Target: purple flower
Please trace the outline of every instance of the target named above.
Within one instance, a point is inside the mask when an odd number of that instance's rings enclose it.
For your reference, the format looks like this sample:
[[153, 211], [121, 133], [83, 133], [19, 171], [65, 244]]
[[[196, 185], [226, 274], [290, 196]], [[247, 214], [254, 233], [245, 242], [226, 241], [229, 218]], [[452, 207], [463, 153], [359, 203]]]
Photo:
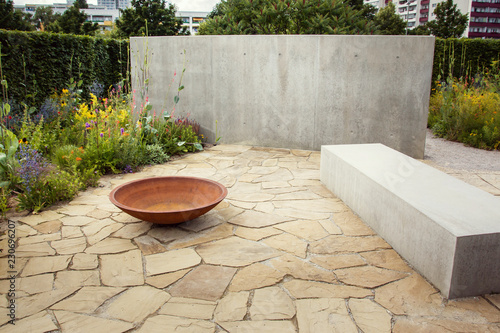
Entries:
[[102, 139], [104, 135], [101, 131], [100, 136]]
[[85, 124], [86, 129], [89, 129], [91, 126], [87, 121]]
[[124, 128], [122, 128], [120, 130], [122, 136], [124, 133]]

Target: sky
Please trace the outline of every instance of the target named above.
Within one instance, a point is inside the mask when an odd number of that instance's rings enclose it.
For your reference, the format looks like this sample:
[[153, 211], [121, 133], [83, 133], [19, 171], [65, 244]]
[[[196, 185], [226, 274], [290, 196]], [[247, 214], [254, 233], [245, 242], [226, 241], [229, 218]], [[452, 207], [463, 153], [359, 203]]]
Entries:
[[[209, 12], [212, 10], [216, 3], [220, 2], [220, 0], [172, 0], [167, 2], [174, 3], [177, 7], [177, 11], [200, 11]], [[31, 4], [42, 4], [63, 3], [67, 1], [63, 0], [14, 0], [14, 4], [18, 5]], [[97, 0], [87, 0], [87, 4], [93, 4], [97, 5]]]

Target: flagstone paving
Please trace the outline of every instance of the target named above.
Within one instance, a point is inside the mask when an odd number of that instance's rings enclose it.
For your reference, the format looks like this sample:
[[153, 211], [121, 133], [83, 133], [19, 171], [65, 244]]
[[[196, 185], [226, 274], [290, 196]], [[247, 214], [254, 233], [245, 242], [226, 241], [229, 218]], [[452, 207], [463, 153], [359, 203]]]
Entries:
[[[500, 294], [448, 301], [442, 298], [438, 291], [416, 272], [381, 238], [366, 225], [345, 205], [319, 182], [320, 152], [221, 145], [173, 160], [163, 165], [148, 167], [138, 173], [103, 177], [99, 188], [89, 189], [67, 204], [62, 204], [36, 215], [12, 215], [16, 233], [16, 259], [14, 267], [8, 267], [8, 234], [0, 238], [0, 314], [0, 332], [148, 332], [314, 332], [500, 332]], [[167, 175], [184, 175], [210, 178], [225, 185], [229, 192], [227, 198], [212, 211], [195, 220], [174, 226], [153, 225], [125, 214], [110, 203], [108, 195], [115, 186], [134, 179]], [[477, 176], [464, 174], [451, 170], [451, 174], [500, 196], [500, 173]], [[15, 293], [15, 326], [9, 324], [9, 288]]]

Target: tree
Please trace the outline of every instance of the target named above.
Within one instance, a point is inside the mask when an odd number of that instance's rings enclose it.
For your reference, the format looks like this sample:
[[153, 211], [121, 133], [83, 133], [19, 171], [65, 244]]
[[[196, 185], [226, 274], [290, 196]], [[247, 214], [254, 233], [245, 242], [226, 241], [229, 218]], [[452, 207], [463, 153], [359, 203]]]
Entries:
[[436, 19], [431, 21], [426, 24], [427, 27], [434, 36], [442, 38], [460, 38], [467, 27], [468, 19], [468, 14], [461, 14], [460, 10], [457, 9], [457, 5], [453, 3], [453, 0], [446, 0], [446, 1], [439, 3], [434, 11]]
[[334, 0], [285, 0], [281, 1], [267, 0], [222, 0], [211, 13], [212, 17], [200, 25], [199, 33], [207, 35], [226, 34], [369, 34], [375, 32], [375, 26], [370, 20], [366, 19], [362, 10], [357, 10], [353, 7], [359, 6], [359, 1], [352, 0], [352, 3]]
[[35, 14], [32, 20], [33, 20], [37, 28], [41, 30], [41, 31], [45, 31], [46, 30], [51, 31], [50, 25], [55, 23], [60, 16], [62, 15], [58, 14], [60, 13], [54, 14], [52, 7], [48, 7], [40, 6], [42, 7], [37, 7], [36, 10]]
[[406, 23], [400, 15], [396, 14], [396, 9], [395, 5], [390, 1], [387, 6], [379, 10], [374, 19], [375, 24], [376, 24], [380, 34], [385, 35], [401, 35], [405, 34]]
[[31, 23], [31, 14], [24, 13], [20, 10], [14, 10], [13, 4], [13, 0], [0, 0], [0, 29], [16, 30], [25, 31], [30, 31], [36, 29]]
[[168, 4], [163, 0], [131, 0], [131, 7], [120, 11], [122, 16], [116, 23], [120, 33], [124, 37], [147, 35], [152, 36], [185, 35], [190, 35], [186, 28], [182, 26], [182, 21], [175, 16], [176, 10], [174, 4]]
[[70, 34], [83, 35], [94, 35], [99, 28], [97, 23], [87, 22], [87, 15], [79, 7], [83, 3], [77, 1], [62, 14], [58, 19], [56, 25], [53, 25], [54, 32], [61, 32]]

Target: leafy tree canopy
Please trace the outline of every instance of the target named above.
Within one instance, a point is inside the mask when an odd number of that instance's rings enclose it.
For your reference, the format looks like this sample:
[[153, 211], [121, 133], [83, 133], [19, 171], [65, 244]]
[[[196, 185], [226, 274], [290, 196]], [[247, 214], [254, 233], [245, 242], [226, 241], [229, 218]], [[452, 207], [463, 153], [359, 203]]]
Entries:
[[199, 33], [207, 35], [228, 34], [370, 34], [375, 32], [376, 28], [372, 21], [365, 18], [366, 13], [354, 7], [364, 6], [359, 1], [353, 0], [344, 1], [338, 0], [222, 0], [209, 15], [209, 19], [200, 25]]
[[13, 4], [13, 0], [0, 0], [0, 29], [28, 31], [36, 29], [31, 23], [31, 15], [23, 12], [19, 10], [14, 10]]
[[406, 23], [400, 15], [396, 14], [396, 10], [395, 5], [391, 2], [389, 2], [388, 5], [378, 11], [374, 18], [374, 21], [378, 29], [380, 34], [385, 35], [401, 35], [405, 34]]
[[153, 36], [180, 35], [190, 35], [185, 27], [182, 27], [182, 21], [175, 17], [176, 9], [173, 4], [168, 4], [163, 0], [131, 0], [131, 7], [121, 10], [121, 16], [116, 24], [121, 36], [125, 37], [146, 35]]
[[86, 1], [84, 0], [82, 1], [77, 1], [69, 8], [57, 19], [56, 24], [51, 25], [48, 30], [55, 32], [61, 32], [70, 34], [81, 35], [94, 35], [99, 28], [97, 23], [87, 22], [87, 16], [84, 11], [81, 10], [79, 6], [86, 6]]
[[48, 30], [50, 31], [51, 30], [50, 25], [53, 25], [58, 19], [61, 15], [59, 13], [55, 14], [54, 13], [52, 8], [51, 7], [47, 7], [41, 6], [42, 7], [37, 7], [36, 10], [35, 14], [32, 19], [36, 26], [36, 27], [42, 31]]
[[429, 30], [434, 36], [444, 38], [460, 38], [467, 27], [468, 18], [468, 14], [463, 14], [457, 9], [457, 5], [453, 3], [453, 0], [446, 0], [446, 1], [439, 3], [434, 11], [436, 19], [428, 22], [426, 25]]

